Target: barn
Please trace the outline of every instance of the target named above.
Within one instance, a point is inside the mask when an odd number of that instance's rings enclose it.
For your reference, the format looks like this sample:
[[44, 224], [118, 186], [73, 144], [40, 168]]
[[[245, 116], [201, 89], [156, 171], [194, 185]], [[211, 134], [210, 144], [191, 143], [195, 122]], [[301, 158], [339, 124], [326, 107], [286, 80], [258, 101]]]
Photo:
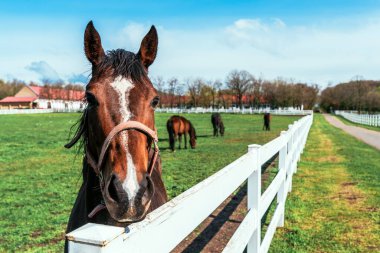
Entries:
[[9, 96], [4, 98], [0, 101], [0, 109], [23, 109], [27, 108], [34, 109], [57, 109], [62, 110], [66, 109], [73, 110], [78, 110], [83, 108], [84, 91], [66, 89], [58, 88], [54, 88], [45, 86], [25, 85], [20, 91], [13, 96]]

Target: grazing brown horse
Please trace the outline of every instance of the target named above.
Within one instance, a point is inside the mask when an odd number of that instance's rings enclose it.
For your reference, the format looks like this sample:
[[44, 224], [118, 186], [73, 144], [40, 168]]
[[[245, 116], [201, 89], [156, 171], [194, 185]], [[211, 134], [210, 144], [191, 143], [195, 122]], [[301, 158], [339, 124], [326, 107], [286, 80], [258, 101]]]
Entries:
[[264, 113], [263, 119], [264, 121], [263, 130], [270, 131], [270, 127], [271, 117], [270, 113]]
[[[157, 135], [155, 130], [154, 109], [159, 101], [157, 93], [147, 75], [148, 69], [155, 59], [158, 45], [158, 38], [154, 25], [143, 39], [139, 50], [137, 54], [120, 49], [109, 51], [105, 53], [102, 47], [101, 38], [91, 22], [86, 27], [84, 38], [84, 47], [86, 56], [92, 65], [92, 76], [85, 93], [87, 104], [74, 137], [65, 147], [70, 149], [76, 142], [81, 141], [84, 148], [83, 171], [83, 183], [80, 189], [69, 219], [67, 230], [69, 232], [89, 222], [119, 226], [124, 226], [141, 220], [151, 211], [164, 204], [167, 200], [167, 196], [161, 176], [161, 164], [157, 144]], [[67, 250], [67, 241], [64, 249]]]
[[175, 140], [178, 135], [179, 144], [178, 149], [182, 149], [181, 148], [182, 135], [184, 135], [185, 143], [185, 149], [187, 149], [187, 134], [189, 134], [190, 140], [190, 145], [193, 150], [196, 146], [196, 140], [197, 138], [195, 129], [190, 121], [185, 118], [181, 116], [172, 116], [167, 122], [167, 129], [169, 137], [169, 142], [171, 150], [174, 151], [175, 147]]
[[217, 136], [218, 136], [218, 129], [221, 136], [224, 136], [224, 132], [225, 130], [224, 126], [220, 113], [212, 113], [211, 117], [211, 121], [213, 126], [213, 133], [214, 137]]

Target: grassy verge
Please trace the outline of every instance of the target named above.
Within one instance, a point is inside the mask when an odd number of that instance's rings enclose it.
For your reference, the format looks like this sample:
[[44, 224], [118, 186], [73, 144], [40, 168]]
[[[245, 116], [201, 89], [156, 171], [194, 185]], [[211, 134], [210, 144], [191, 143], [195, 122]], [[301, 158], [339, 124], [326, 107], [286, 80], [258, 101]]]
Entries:
[[344, 124], [349, 125], [360, 127], [375, 131], [380, 131], [380, 127], [370, 126], [366, 125], [353, 122], [350, 121], [339, 115], [335, 115], [335, 117], [336, 117], [344, 123]]
[[[70, 128], [78, 118], [80, 114], [44, 114], [40, 115], [0, 115], [0, 218], [0, 252], [62, 252], [64, 233], [69, 214], [81, 182], [81, 155], [76, 156], [76, 150], [66, 150], [62, 147], [67, 139]], [[247, 149], [247, 144], [255, 143], [262, 144], [267, 142], [274, 138], [298, 117], [273, 116], [272, 123], [272, 131], [266, 132], [262, 131], [262, 116], [256, 115], [240, 115], [224, 114], [223, 118], [226, 128], [226, 134], [224, 138], [212, 138], [212, 129], [210, 119], [210, 114], [189, 114], [183, 115], [192, 121], [197, 130], [198, 138], [197, 149], [177, 150], [174, 154], [168, 150], [166, 123], [171, 114], [157, 114], [156, 118], [163, 164], [163, 177], [170, 199], [209, 176], [245, 153]]]
[[333, 127], [326, 122], [322, 115], [315, 115], [315, 120], [309, 136], [305, 151], [302, 156], [298, 171], [293, 180], [293, 190], [288, 197], [286, 208], [285, 227], [278, 229], [270, 249], [271, 252], [380, 252], [380, 217], [379, 213], [380, 193], [380, 160], [379, 151], [359, 141], [340, 130]]

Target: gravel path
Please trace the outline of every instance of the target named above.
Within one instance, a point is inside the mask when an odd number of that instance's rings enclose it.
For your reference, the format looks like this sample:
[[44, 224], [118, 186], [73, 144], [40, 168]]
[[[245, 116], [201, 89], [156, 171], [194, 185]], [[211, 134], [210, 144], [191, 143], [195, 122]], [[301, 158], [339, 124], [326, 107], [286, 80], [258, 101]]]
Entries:
[[360, 140], [380, 150], [380, 132], [375, 131], [355, 126], [350, 126], [345, 124], [335, 117], [327, 114], [324, 114], [325, 119], [332, 125], [341, 129]]

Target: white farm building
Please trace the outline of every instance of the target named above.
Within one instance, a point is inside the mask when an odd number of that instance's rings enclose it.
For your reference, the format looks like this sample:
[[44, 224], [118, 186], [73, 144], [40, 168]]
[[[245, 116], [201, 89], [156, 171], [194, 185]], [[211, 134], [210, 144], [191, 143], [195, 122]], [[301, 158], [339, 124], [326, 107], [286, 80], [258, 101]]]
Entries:
[[14, 96], [5, 97], [4, 99], [0, 100], [0, 109], [32, 108], [37, 109], [58, 109], [79, 110], [84, 107], [83, 101], [84, 95], [84, 91], [72, 90], [57, 88], [39, 86], [29, 85], [31, 86], [26, 85]]

